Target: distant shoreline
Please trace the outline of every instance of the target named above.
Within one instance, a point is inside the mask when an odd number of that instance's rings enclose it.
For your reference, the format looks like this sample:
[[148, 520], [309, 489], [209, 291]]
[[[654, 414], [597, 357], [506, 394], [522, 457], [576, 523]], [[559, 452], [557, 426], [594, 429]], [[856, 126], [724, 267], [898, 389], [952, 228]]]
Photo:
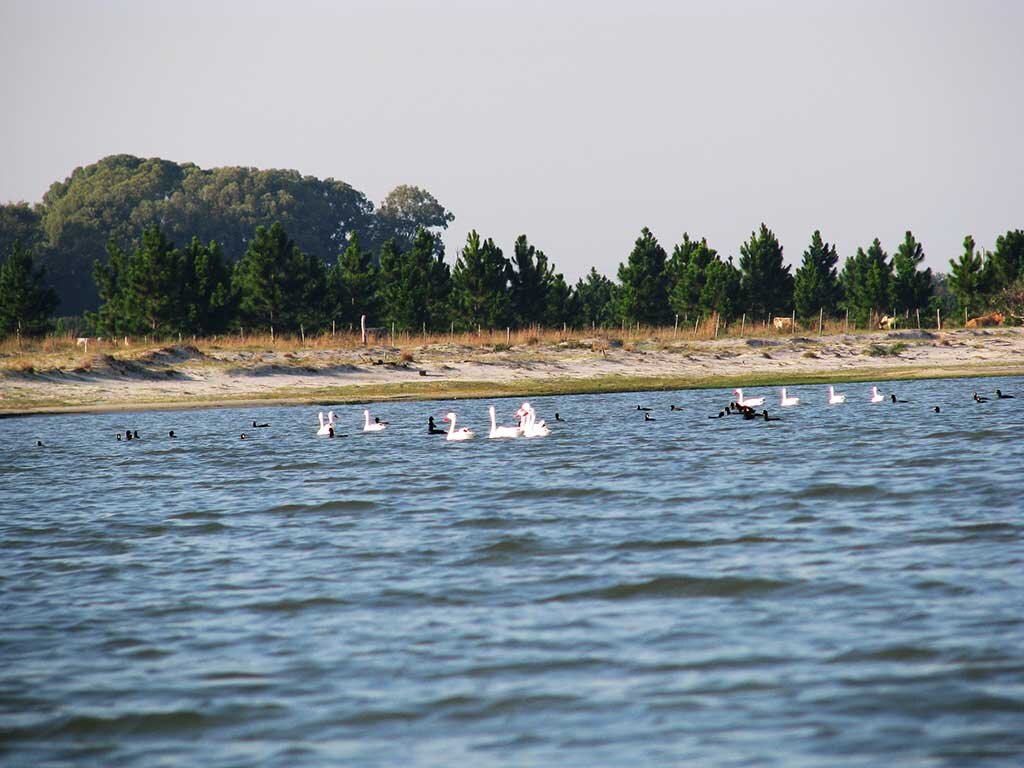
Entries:
[[1024, 375], [1024, 328], [1002, 328], [983, 331], [864, 333], [809, 337], [737, 338], [698, 340], [649, 338], [612, 346], [601, 340], [508, 347], [432, 344], [401, 354], [398, 348], [243, 350], [156, 345], [103, 356], [86, 370], [43, 359], [32, 366], [18, 358], [4, 360], [0, 372], [0, 418], [50, 414], [294, 405], [329, 405], [374, 401], [468, 399], [690, 389], [711, 389], [945, 378]]

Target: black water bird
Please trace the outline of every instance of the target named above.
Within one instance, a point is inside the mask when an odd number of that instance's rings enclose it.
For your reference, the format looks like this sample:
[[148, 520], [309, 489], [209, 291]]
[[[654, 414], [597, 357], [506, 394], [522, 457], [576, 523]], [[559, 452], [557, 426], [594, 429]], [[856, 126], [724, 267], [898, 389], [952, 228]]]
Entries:
[[243, 440], [247, 439], [247, 436], [244, 432], [240, 434], [240, 439]]
[[721, 410], [717, 415], [711, 416], [706, 417], [712, 419], [716, 419], [721, 418], [725, 416], [730, 415], [728, 410]]
[[116, 440], [118, 441], [122, 441], [122, 435], [120, 432], [116, 434]]
[[681, 411], [684, 410], [680, 407], [673, 404], [671, 405], [670, 406], [670, 411]]
[[131, 431], [126, 429], [125, 432], [125, 439], [131, 441], [129, 440], [133, 439]]
[[1014, 399], [1014, 395], [1003, 394], [1000, 389], [996, 389], [995, 392], [997, 399]]
[[936, 406], [933, 407], [933, 412], [936, 413], [940, 413], [940, 407], [936, 405]]
[[565, 422], [565, 420], [561, 418], [559, 413], [555, 411], [555, 421], [558, 422]]
[[133, 433], [133, 439], [140, 439], [138, 432], [138, 430], [134, 430]]
[[269, 427], [269, 423], [265, 423], [259, 424], [254, 420], [252, 422], [252, 427], [255, 428], [262, 428]]
[[988, 402], [988, 397], [979, 396], [976, 391], [973, 394], [973, 399], [977, 402], [981, 403]]
[[376, 424], [380, 424], [386, 426], [390, 424], [388, 421], [383, 421], [379, 418], [381, 417], [376, 417], [375, 416], [374, 421]]
[[176, 434], [175, 434], [174, 430], [170, 430], [168, 434], [168, 437], [174, 439], [172, 438], [176, 438]]
[[763, 410], [761, 415], [765, 421], [778, 421], [782, 419], [779, 417], [770, 417], [767, 410]]
[[36, 446], [39, 447], [43, 447], [43, 444], [41, 440], [37, 440]]
[[644, 413], [644, 421], [655, 421], [655, 419], [649, 414], [651, 413]]
[[905, 403], [908, 401], [900, 399], [897, 399], [896, 395], [894, 393], [889, 395], [892, 403]]
[[638, 404], [636, 410], [639, 411], [651, 411], [652, 409], [648, 407], [642, 407], [642, 406]]
[[446, 430], [437, 428], [435, 422], [434, 417], [430, 416], [428, 419], [428, 434], [433, 435], [446, 434]]

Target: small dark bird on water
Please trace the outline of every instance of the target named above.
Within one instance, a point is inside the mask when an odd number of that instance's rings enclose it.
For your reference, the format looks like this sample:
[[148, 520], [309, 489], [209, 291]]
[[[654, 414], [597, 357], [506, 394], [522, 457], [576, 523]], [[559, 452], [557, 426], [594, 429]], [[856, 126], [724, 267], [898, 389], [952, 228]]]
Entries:
[[385, 426], [389, 425], [389, 422], [380, 420], [380, 417], [375, 417], [374, 421], [376, 422], [374, 423], [385, 425]]
[[428, 434], [433, 435], [446, 434], [446, 430], [437, 428], [433, 416], [428, 417]]
[[680, 407], [673, 404], [671, 405], [670, 406], [670, 411], [681, 411], [684, 410]]
[[995, 389], [995, 393], [998, 399], [1014, 399], [1014, 395], [1003, 394], [1000, 389]]
[[651, 411], [652, 409], [648, 407], [642, 407], [642, 406], [638, 404], [636, 410], [639, 411]]
[[252, 422], [252, 427], [255, 428], [262, 428], [269, 427], [269, 423], [265, 423], [259, 424], [254, 420]]
[[120, 432], [116, 434], [116, 440], [118, 441], [122, 441], [122, 435]]
[[133, 439], [132, 434], [130, 430], [125, 430], [125, 436], [126, 440], [130, 440]]
[[651, 413], [644, 413], [644, 421], [655, 421], [655, 419], [649, 414]]
[[557, 411], [555, 414], [555, 421], [558, 422], [565, 422], [565, 420], [561, 418], [559, 413]]
[[245, 433], [241, 433], [240, 435], [240, 439], [243, 440], [247, 439], [247, 435]]
[[36, 446], [39, 447], [43, 447], [43, 444], [41, 440], [37, 440]]
[[895, 394], [891, 394], [890, 397], [892, 403], [904, 403], [908, 402], [906, 400], [898, 399], [897, 398]]
[[138, 430], [134, 430], [133, 433], [133, 439], [140, 439], [138, 432]]
[[988, 398], [984, 397], [978, 395], [976, 391], [973, 394], [973, 399], [977, 402], [981, 403], [986, 402], [988, 402]]
[[174, 430], [170, 430], [168, 434], [168, 437], [174, 439], [172, 438], [176, 438], [176, 434], [175, 434]]
[[770, 417], [767, 410], [763, 410], [761, 415], [762, 415], [765, 421], [778, 421], [782, 419], [778, 417]]
[[934, 406], [933, 408], [933, 412], [938, 413], [940, 413], [940, 407], [938, 406]]
[[713, 416], [709, 416], [706, 418], [712, 419], [716, 419], [721, 418], [725, 416], [730, 415], [728, 410], [721, 410], [717, 415]]

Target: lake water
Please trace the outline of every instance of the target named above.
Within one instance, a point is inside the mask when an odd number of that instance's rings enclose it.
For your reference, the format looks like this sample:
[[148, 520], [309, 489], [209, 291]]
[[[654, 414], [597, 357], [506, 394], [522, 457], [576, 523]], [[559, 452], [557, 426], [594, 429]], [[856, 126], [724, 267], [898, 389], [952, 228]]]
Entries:
[[[32, 417], [0, 421], [0, 764], [13, 766], [646, 765], [743, 766], [1020, 766], [1024, 753], [1024, 378], [885, 383], [908, 403], [867, 405], [869, 384], [843, 385], [850, 402], [828, 408], [822, 385], [790, 388], [803, 402], [797, 409], [775, 409], [778, 389], [761, 388], [782, 422], [709, 419], [732, 395], [716, 390], [533, 399], [542, 418], [564, 417], [547, 439], [453, 443], [425, 434], [426, 417], [452, 411], [483, 432], [490, 402], [508, 424], [518, 400], [419, 402], [371, 406], [392, 424], [382, 435], [361, 435], [362, 407], [336, 406], [346, 439], [316, 439], [316, 406]], [[1000, 387], [1017, 399], [975, 403], [970, 394]], [[137, 428], [143, 440], [118, 443], [114, 433]], [[654, 408], [655, 422], [643, 423], [639, 403]]]

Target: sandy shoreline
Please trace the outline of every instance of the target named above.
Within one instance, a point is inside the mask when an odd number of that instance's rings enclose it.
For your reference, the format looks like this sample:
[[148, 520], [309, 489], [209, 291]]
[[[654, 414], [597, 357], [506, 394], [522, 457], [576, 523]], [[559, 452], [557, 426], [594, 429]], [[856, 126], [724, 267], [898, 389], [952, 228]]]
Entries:
[[908, 331], [717, 340], [649, 339], [620, 345], [601, 339], [572, 339], [556, 344], [486, 347], [441, 344], [412, 348], [412, 360], [401, 361], [399, 349], [379, 346], [366, 349], [235, 350], [178, 345], [96, 355], [87, 367], [55, 364], [30, 368], [15, 358], [0, 361], [0, 417], [50, 413], [290, 404], [333, 404], [401, 399], [439, 399], [600, 392], [974, 376], [1024, 375], [1024, 329], [1018, 328], [940, 332]]

